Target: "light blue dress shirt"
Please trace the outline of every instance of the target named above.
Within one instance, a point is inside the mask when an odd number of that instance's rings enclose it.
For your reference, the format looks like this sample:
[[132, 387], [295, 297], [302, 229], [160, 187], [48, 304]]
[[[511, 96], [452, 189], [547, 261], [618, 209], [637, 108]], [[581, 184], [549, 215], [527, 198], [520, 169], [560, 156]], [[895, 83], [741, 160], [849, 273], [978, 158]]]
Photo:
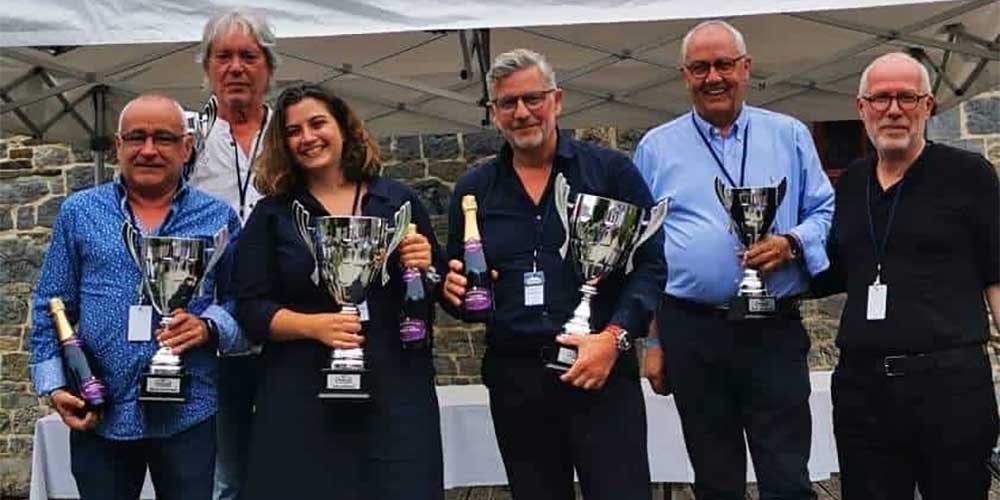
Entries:
[[784, 177], [788, 183], [785, 197], [780, 205], [771, 231], [776, 234], [792, 233], [802, 245], [802, 259], [790, 262], [764, 278], [770, 293], [779, 297], [796, 295], [807, 291], [809, 275], [814, 275], [829, 267], [825, 246], [834, 208], [834, 192], [822, 168], [809, 131], [800, 121], [788, 116], [745, 105], [726, 137], [721, 136], [718, 129], [692, 111], [649, 131], [638, 144], [633, 160], [649, 186], [654, 199], [671, 198], [670, 209], [664, 224], [665, 234], [664, 253], [669, 268], [665, 294], [709, 305], [722, 305], [735, 295], [743, 272], [737, 253], [743, 246], [730, 228], [729, 216], [715, 193], [714, 185], [717, 178], [732, 187], [698, 132], [708, 141], [733, 181], [740, 182], [745, 140], [746, 150], [744, 187], [776, 186]]
[[[218, 327], [218, 341], [186, 351], [181, 358], [190, 379], [188, 401], [184, 404], [141, 405], [138, 400], [140, 374], [145, 371], [158, 347], [156, 341], [134, 342], [127, 340], [129, 307], [139, 302], [140, 271], [127, 252], [121, 233], [124, 221], [132, 219], [123, 184], [116, 180], [72, 195], [63, 203], [53, 228], [51, 243], [42, 266], [33, 302], [33, 328], [30, 340], [32, 376], [36, 392], [43, 395], [66, 385], [60, 348], [48, 310], [48, 299], [59, 296], [64, 302], [69, 321], [78, 325], [77, 335], [87, 347], [90, 363], [107, 388], [110, 400], [95, 432], [108, 439], [128, 440], [169, 436], [185, 430], [216, 413], [216, 349], [227, 350], [240, 343], [241, 332], [234, 319], [235, 299], [225, 292], [214, 300], [210, 292], [226, 289], [228, 278], [221, 270], [229, 267], [230, 254], [205, 279], [204, 294], [193, 299], [186, 310], [214, 321]], [[235, 212], [224, 203], [184, 184], [174, 197], [167, 217], [152, 235], [211, 239], [219, 230], [227, 228], [234, 238], [240, 230], [240, 222]]]

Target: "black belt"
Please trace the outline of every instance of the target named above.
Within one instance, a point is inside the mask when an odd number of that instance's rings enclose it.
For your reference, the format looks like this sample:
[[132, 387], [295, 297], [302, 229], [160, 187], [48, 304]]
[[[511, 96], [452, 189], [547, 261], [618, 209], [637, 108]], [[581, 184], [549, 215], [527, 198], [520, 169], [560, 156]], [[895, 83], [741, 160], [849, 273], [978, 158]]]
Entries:
[[[728, 312], [728, 307], [701, 303], [668, 295], [663, 295], [663, 303], [665, 306], [672, 307], [694, 315], [722, 319], [726, 319]], [[799, 298], [786, 297], [777, 299], [775, 317], [785, 319], [801, 319], [801, 314], [799, 308]]]
[[861, 352], [841, 352], [839, 361], [845, 368], [863, 370], [883, 374], [888, 377], [896, 377], [963, 365], [987, 355], [987, 350], [985, 344], [977, 344], [940, 350], [926, 353], [895, 355], [876, 354]]

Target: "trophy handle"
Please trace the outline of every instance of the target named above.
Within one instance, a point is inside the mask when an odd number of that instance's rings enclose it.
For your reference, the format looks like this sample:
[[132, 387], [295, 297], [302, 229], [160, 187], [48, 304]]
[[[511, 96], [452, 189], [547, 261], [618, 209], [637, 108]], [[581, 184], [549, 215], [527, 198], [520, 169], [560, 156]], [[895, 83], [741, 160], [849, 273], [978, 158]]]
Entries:
[[564, 230], [565, 237], [559, 251], [562, 259], [566, 258], [570, 237], [570, 231], [568, 217], [569, 200], [571, 188], [566, 180], [564, 175], [560, 171], [557, 175], [554, 182], [554, 200], [557, 212]]
[[626, 268], [626, 274], [632, 271], [634, 254], [638, 249], [643, 244], [657, 232], [662, 225], [669, 211], [669, 198], [664, 198], [651, 207], [649, 211], [649, 218], [642, 232], [639, 236], [636, 242], [632, 247], [628, 257]]
[[136, 248], [137, 242], [137, 233], [128, 220], [125, 220], [122, 225], [122, 235], [123, 241], [132, 261], [139, 267], [140, 271], [144, 273], [144, 269], [142, 265], [138, 249]]
[[[204, 269], [203, 276], [207, 277], [218, 263], [224, 254], [230, 237], [228, 227], [223, 227], [212, 237], [213, 247], [211, 255]], [[197, 296], [203, 295], [205, 281], [203, 278], [199, 284]]]
[[319, 285], [318, 262], [315, 247], [313, 242], [312, 233], [309, 229], [309, 225], [311, 217], [308, 211], [299, 201], [295, 200], [292, 203], [293, 217], [297, 230], [314, 262], [314, 268], [310, 278], [315, 285]]
[[381, 282], [383, 287], [389, 282], [389, 275], [387, 269], [388, 257], [399, 245], [411, 220], [411, 206], [408, 200], [396, 211], [393, 217], [394, 221], [394, 226], [391, 239], [386, 249], [382, 264], [381, 273]]
[[781, 204], [786, 194], [787, 186], [787, 178], [783, 177], [777, 187], [777, 193], [775, 203], [775, 211]]
[[717, 197], [722, 205], [728, 213], [732, 204], [732, 194], [726, 189], [725, 185], [720, 178], [716, 177], [714, 184], [715, 190]]

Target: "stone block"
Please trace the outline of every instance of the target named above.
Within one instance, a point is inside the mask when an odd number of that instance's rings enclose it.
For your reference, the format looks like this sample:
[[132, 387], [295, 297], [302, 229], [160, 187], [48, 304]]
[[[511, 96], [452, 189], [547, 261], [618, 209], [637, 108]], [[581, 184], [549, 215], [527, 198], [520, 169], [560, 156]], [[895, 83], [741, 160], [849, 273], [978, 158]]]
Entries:
[[33, 440], [31, 436], [13, 436], [9, 438], [9, 453], [14, 456], [29, 457], [30, 459], [33, 445]]
[[37, 405], [33, 407], [17, 409], [10, 412], [11, 417], [11, 434], [32, 434], [36, 420], [45, 416], [46, 414], [42, 408]]
[[18, 178], [11, 180], [6, 180], [0, 184], [0, 205], [17, 205], [31, 203], [37, 201], [50, 192], [47, 180], [36, 177], [29, 177], [25, 178]]
[[20, 350], [22, 343], [20, 336], [16, 337], [0, 337], [0, 352], [13, 351]]
[[59, 211], [61, 205], [65, 200], [65, 196], [58, 196], [47, 200], [38, 206], [36, 217], [36, 226], [52, 228]]
[[503, 137], [496, 130], [489, 130], [480, 132], [465, 134], [462, 135], [462, 140], [464, 153], [464, 157], [470, 159], [492, 156], [498, 153], [504, 143]]
[[87, 164], [80, 165], [67, 169], [66, 174], [66, 181], [67, 187], [70, 192], [76, 192], [94, 186], [95, 172], [96, 167], [94, 165]]
[[16, 228], [19, 230], [28, 230], [36, 226], [35, 213], [35, 208], [31, 206], [18, 207], [17, 213]]
[[645, 129], [630, 128], [628, 129], [617, 129], [617, 146], [620, 151], [627, 152], [631, 157], [631, 154], [635, 149], [641, 139], [645, 134], [647, 130]]
[[0, 379], [10, 381], [25, 381], [29, 380], [28, 363], [29, 365], [29, 354], [21, 352], [4, 353], [0, 358]]
[[451, 190], [440, 181], [433, 179], [423, 179], [412, 183], [412, 187], [417, 193], [422, 203], [430, 215], [446, 215], [449, 201], [451, 194]]
[[4, 209], [0, 209], [0, 231], [5, 231], [9, 230], [13, 228], [13, 219], [11, 211]]
[[420, 136], [403, 136], [395, 138], [395, 147], [393, 151], [395, 159], [402, 161], [413, 160], [422, 158], [420, 140]]
[[0, 170], [28, 170], [32, 169], [32, 164], [30, 159], [10, 159], [8, 160], [0, 160]]
[[51, 194], [56, 195], [61, 195], [65, 194], [65, 180], [61, 175], [49, 181], [49, 187]]
[[34, 153], [33, 148], [19, 147], [13, 147], [7, 150], [7, 154], [8, 158], [13, 159], [25, 159], [29, 160], [29, 165]]
[[1000, 133], [1000, 97], [993, 96], [983, 98], [973, 99], [964, 103], [964, 108], [966, 120], [966, 129], [969, 134], [995, 134]]
[[961, 135], [961, 124], [960, 126], [961, 111], [960, 106], [956, 106], [947, 110], [932, 117], [927, 123], [927, 138], [936, 141], [952, 139], [958, 139]]
[[21, 325], [27, 320], [28, 312], [28, 306], [26, 301], [20, 297], [5, 294], [0, 296], [0, 324], [15, 325]]
[[1000, 169], [1000, 137], [996, 138], [988, 139], [986, 143], [986, 158], [992, 163], [995, 168]]
[[53, 167], [65, 165], [72, 161], [70, 149], [62, 145], [44, 145], [35, 148], [34, 157], [34, 162], [37, 167]]
[[10, 432], [11, 424], [11, 420], [9, 414], [6, 412], [0, 412], [0, 435], [8, 434]]
[[0, 408], [5, 409], [18, 409], [39, 407], [41, 404], [38, 397], [29, 393], [6, 393], [1, 395], [0, 396]]
[[481, 365], [482, 357], [456, 357], [457, 369], [456, 375], [469, 377], [478, 380], [481, 376]]
[[79, 162], [88, 162], [93, 161], [94, 157], [94, 152], [88, 147], [80, 147], [74, 146], [72, 149], [73, 158]]
[[452, 358], [452, 357], [435, 354], [434, 359], [435, 372], [439, 375], [444, 376], [457, 375], [457, 368]]
[[980, 154], [985, 154], [985, 145], [983, 139], [956, 139], [940, 141], [938, 142], [949, 145], [953, 147]]
[[7, 158], [8, 156], [9, 144], [5, 141], [1, 139], [0, 140], [0, 158]]
[[396, 180], [410, 180], [426, 177], [426, 166], [424, 162], [419, 159], [383, 166], [383, 175]]
[[379, 155], [383, 163], [392, 161], [394, 157], [391, 145], [392, 145], [392, 139], [389, 135], [385, 137], [379, 137], [377, 140], [377, 144], [379, 151]]
[[459, 143], [457, 135], [426, 135], [422, 137], [423, 143], [423, 150], [427, 159], [453, 159], [459, 157]]
[[450, 183], [454, 183], [467, 169], [467, 162], [461, 160], [457, 160], [443, 161], [445, 160], [435, 161], [429, 161], [429, 175], [436, 177]]
[[613, 147], [614, 139], [614, 129], [610, 128], [584, 128], [576, 130], [576, 136], [578, 140], [595, 144], [607, 148]]
[[[31, 462], [30, 453], [28, 456], [10, 457], [0, 458], [0, 498], [21, 499], [28, 498], [30, 486]], [[11, 447], [5, 444], [4, 448]], [[0, 442], [6, 442], [6, 440], [0, 440]]]

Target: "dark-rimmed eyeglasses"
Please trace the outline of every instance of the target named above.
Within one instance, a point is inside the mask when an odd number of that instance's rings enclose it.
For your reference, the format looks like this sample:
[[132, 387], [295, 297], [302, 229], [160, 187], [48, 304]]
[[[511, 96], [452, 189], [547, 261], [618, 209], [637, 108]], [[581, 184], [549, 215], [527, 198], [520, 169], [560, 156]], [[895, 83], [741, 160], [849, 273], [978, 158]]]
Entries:
[[861, 99], [865, 100], [875, 111], [885, 111], [890, 108], [893, 101], [895, 100], [901, 110], [911, 110], [915, 109], [920, 101], [930, 95], [928, 94], [901, 93], [897, 94], [882, 94], [861, 96]]
[[711, 62], [699, 60], [683, 65], [682, 68], [686, 70], [693, 76], [697, 78], [703, 78], [707, 77], [713, 67], [718, 74], [723, 75], [729, 75], [734, 71], [738, 62], [746, 57], [746, 53], [735, 58], [720, 58]]
[[517, 95], [500, 97], [489, 102], [499, 111], [509, 112], [514, 111], [517, 107], [519, 102], [523, 102], [526, 107], [530, 110], [537, 110], [544, 104], [548, 95], [557, 89], [550, 89], [546, 90], [529, 92], [523, 94]]
[[150, 138], [157, 149], [164, 149], [175, 146], [183, 139], [183, 135], [179, 135], [168, 132], [156, 132], [152, 134], [148, 134], [142, 131], [136, 131], [120, 134], [119, 136], [123, 144], [126, 148], [137, 149], [143, 147]]

